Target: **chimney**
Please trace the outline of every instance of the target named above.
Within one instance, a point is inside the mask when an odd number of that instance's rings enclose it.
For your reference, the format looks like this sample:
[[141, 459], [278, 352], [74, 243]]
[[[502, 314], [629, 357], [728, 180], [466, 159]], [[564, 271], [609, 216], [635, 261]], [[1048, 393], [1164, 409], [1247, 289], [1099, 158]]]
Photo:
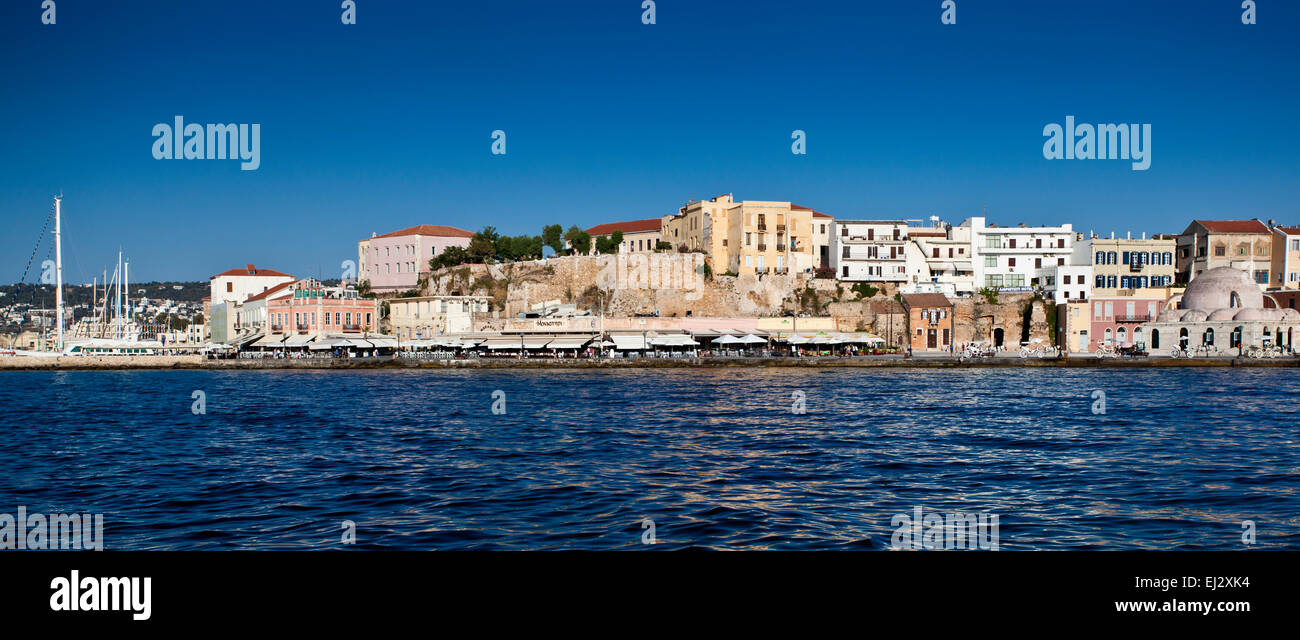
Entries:
[[1129, 231], [1128, 230], [1126, 239], [1129, 240], [1131, 240], [1131, 231]]
[[1142, 240], [1146, 240], [1147, 239], [1147, 235], [1146, 232], [1142, 232]]

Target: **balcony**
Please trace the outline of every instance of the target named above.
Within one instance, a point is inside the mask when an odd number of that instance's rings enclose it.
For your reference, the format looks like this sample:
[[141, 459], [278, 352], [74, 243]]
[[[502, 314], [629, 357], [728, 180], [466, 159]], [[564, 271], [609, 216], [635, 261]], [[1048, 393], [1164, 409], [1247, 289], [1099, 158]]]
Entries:
[[777, 226], [776, 224], [776, 231], [779, 233], [784, 233], [786, 230], [786, 225], [782, 224], [778, 224]]
[[757, 231], [761, 232], [765, 232], [767, 229], [767, 225], [764, 223], [761, 223], [757, 224]]
[[343, 327], [344, 331], [360, 331], [360, 326], [356, 324], [344, 324]]
[[1123, 315], [1121, 316], [1115, 316], [1113, 320], [1117, 323], [1126, 324], [1137, 324], [1150, 322], [1151, 318], [1149, 315]]
[[1134, 273], [1141, 272], [1146, 265], [1142, 263], [1138, 262], [1131, 262], [1129, 265], [1129, 271]]
[[270, 326], [270, 330], [273, 332], [278, 332], [282, 331], [283, 327], [283, 326], [278, 324], [274, 324]]
[[786, 250], [786, 245], [782, 244], [777, 244], [775, 249], [779, 252], [785, 252]]
[[761, 252], [766, 251], [767, 249], [767, 245], [761, 243], [757, 245], [757, 250]]

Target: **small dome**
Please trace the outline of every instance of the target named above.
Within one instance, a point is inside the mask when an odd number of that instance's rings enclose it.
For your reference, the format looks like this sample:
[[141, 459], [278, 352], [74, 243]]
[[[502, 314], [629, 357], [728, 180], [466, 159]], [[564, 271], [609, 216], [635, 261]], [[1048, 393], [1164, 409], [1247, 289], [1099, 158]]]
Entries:
[[1207, 320], [1212, 321], [1231, 321], [1235, 317], [1240, 315], [1240, 313], [1237, 309], [1221, 308], [1212, 312], [1208, 315]]
[[1274, 321], [1281, 320], [1283, 315], [1282, 310], [1271, 308], [1269, 309], [1244, 309], [1236, 313], [1233, 319], [1239, 321]]
[[1300, 312], [1295, 309], [1288, 308], [1282, 310], [1281, 320], [1288, 322], [1300, 322]]
[[1185, 309], [1208, 309], [1212, 310], [1234, 308], [1263, 308], [1263, 296], [1258, 286], [1245, 271], [1229, 267], [1219, 267], [1205, 271], [1190, 282], [1184, 292], [1181, 304]]
[[1200, 309], [1191, 309], [1186, 311], [1185, 311], [1180, 319], [1181, 322], [1202, 322], [1206, 320], [1209, 314], [1207, 311]]
[[1183, 310], [1170, 308], [1166, 308], [1158, 315], [1157, 322], [1176, 322], [1180, 320], [1185, 313]]

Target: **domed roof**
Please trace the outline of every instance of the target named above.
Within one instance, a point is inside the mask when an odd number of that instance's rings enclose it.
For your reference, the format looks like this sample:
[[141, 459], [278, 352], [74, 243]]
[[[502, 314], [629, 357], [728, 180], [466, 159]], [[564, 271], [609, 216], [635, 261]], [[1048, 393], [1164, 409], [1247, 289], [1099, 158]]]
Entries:
[[1282, 310], [1282, 315], [1281, 319], [1284, 321], [1295, 322], [1300, 322], [1300, 312], [1295, 309], [1288, 308]]
[[1202, 322], [1206, 320], [1209, 314], [1206, 310], [1198, 309], [1190, 309], [1183, 313], [1183, 314], [1179, 321], [1186, 322]]
[[1284, 314], [1280, 309], [1271, 308], [1265, 309], [1244, 309], [1236, 313], [1233, 319], [1239, 321], [1277, 321], [1282, 319]]
[[1183, 310], [1176, 309], [1167, 307], [1158, 315], [1157, 322], [1176, 322], [1180, 320], [1184, 314]]
[[1182, 307], [1186, 309], [1204, 309], [1213, 310], [1235, 308], [1263, 309], [1263, 296], [1258, 286], [1245, 271], [1229, 267], [1218, 267], [1206, 271], [1196, 277], [1188, 284], [1182, 299]]
[[1234, 317], [1240, 315], [1239, 310], [1223, 308], [1213, 311], [1208, 315], [1207, 320], [1212, 321], [1230, 321], [1234, 319]]

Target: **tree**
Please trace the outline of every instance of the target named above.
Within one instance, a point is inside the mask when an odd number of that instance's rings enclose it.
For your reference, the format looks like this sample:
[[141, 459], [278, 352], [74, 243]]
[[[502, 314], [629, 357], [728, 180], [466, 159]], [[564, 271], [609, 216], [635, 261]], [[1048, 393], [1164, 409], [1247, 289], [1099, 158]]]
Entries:
[[[429, 263], [432, 270], [436, 270], [441, 268], [457, 266], [470, 261], [468, 253], [465, 248], [457, 246], [449, 246], [442, 251], [438, 256], [431, 258]], [[363, 294], [369, 291], [369, 284], [363, 281], [366, 290]], [[357, 289], [361, 292], [361, 285]]]
[[598, 236], [596, 239], [596, 249], [598, 253], [605, 254], [617, 253], [622, 243], [622, 232], [617, 230], [608, 236]]
[[574, 225], [564, 234], [564, 240], [568, 242], [571, 248], [571, 254], [582, 255], [589, 254], [591, 247], [591, 237], [589, 233]]
[[[556, 255], [562, 254], [565, 250], [562, 225], [557, 224], [544, 226], [541, 238], [543, 245], [551, 247], [554, 251]], [[540, 256], [540, 248], [538, 252]]]
[[669, 251], [673, 251], [673, 245], [669, 242], [661, 239], [657, 241], [654, 248], [655, 252]]
[[487, 263], [498, 255], [498, 244], [499, 236], [494, 227], [488, 225], [482, 230], [474, 234], [467, 249], [469, 261], [475, 263]]

